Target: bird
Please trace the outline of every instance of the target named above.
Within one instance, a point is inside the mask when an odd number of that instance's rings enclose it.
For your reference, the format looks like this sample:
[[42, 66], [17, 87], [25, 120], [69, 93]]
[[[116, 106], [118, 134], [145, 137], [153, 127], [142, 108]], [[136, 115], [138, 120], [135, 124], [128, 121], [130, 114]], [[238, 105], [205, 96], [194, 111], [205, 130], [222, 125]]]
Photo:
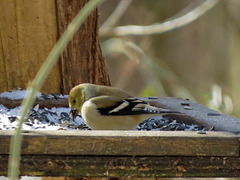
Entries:
[[135, 97], [130, 96], [128, 93], [123, 90], [113, 87], [101, 85], [97, 85], [88, 83], [83, 83], [72, 88], [69, 94], [69, 101], [70, 113], [73, 119], [73, 121], [80, 112], [84, 122], [90, 129], [95, 130], [135, 130], [138, 125], [143, 121], [158, 115], [162, 115], [172, 113], [180, 113], [177, 111], [173, 111], [153, 106], [146, 102]]

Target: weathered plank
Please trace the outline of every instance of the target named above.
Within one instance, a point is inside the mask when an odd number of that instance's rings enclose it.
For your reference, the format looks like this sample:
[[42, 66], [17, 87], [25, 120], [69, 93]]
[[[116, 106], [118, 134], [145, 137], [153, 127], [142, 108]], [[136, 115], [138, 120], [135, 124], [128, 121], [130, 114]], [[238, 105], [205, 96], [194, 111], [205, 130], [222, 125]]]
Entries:
[[[27, 88], [39, 69], [57, 40], [55, 3], [54, 0], [41, 0], [43, 1], [33, 0], [30, 1], [26, 0], [18, 1], [12, 0], [7, 1], [0, 1], [0, 25], [1, 29], [0, 42], [0, 66], [1, 77], [0, 80], [1, 85], [0, 88], [0, 92], [20, 88]], [[48, 93], [55, 92], [60, 92], [60, 72], [59, 67], [56, 63], [42, 88], [42, 92]]]
[[240, 134], [240, 120], [234, 117], [215, 111], [193, 101], [189, 100], [185, 100], [181, 98], [178, 98], [167, 97], [163, 98], [152, 99], [144, 98], [140, 98], [142, 99], [149, 102], [149, 103], [158, 107], [162, 107], [167, 108], [172, 110], [176, 110], [182, 113], [181, 115], [177, 114], [172, 116], [174, 118], [179, 122], [182, 122], [188, 124], [199, 124], [209, 129], [213, 129], [217, 131], [222, 131], [231, 132], [236, 134]]
[[[37, 130], [22, 134], [24, 135], [22, 146], [22, 154], [27, 155], [85, 155], [119, 155], [142, 156], [239, 156], [239, 136], [228, 133], [218, 132], [207, 132], [207, 134], [197, 134], [197, 132], [176, 132], [145, 131], [70, 131], [35, 131]], [[10, 139], [13, 134], [13, 131], [0, 131], [0, 154], [9, 154], [9, 147]]]
[[[44, 108], [61, 107], [69, 107], [68, 104], [68, 99], [66, 98], [58, 98], [60, 99], [55, 100], [57, 99], [37, 99], [34, 104], [34, 106], [38, 104], [39, 106], [39, 108]], [[14, 108], [21, 105], [22, 101], [22, 99], [10, 100], [12, 99], [4, 98], [0, 98], [0, 104], [1, 104], [8, 108]]]
[[[23, 155], [21, 158], [20, 175], [39, 176], [53, 176], [88, 177], [161, 177], [240, 177], [240, 157], [157, 157], [149, 156], [151, 157], [127, 156], [123, 157], [115, 156], [50, 156], [42, 155], [44, 156]], [[8, 155], [0, 155], [0, 175], [7, 175], [7, 171]]]

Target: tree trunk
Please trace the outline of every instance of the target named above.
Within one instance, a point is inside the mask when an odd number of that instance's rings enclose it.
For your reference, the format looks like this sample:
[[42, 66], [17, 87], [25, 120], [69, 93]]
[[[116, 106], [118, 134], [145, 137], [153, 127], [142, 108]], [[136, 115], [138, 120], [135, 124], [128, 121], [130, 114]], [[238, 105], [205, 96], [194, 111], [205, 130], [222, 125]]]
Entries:
[[[79, 30], [71, 41], [68, 45], [66, 49], [63, 53], [60, 60], [61, 78], [61, 93], [65, 94], [70, 92], [71, 88], [81, 83], [86, 82], [97, 84], [106, 85], [110, 85], [110, 81], [109, 78], [100, 46], [98, 38], [98, 9], [95, 9], [83, 24]], [[73, 1], [65, 0], [56, 0], [57, 20], [58, 33], [59, 37], [62, 35], [68, 25], [76, 15], [79, 11], [89, 0], [71, 0]]]

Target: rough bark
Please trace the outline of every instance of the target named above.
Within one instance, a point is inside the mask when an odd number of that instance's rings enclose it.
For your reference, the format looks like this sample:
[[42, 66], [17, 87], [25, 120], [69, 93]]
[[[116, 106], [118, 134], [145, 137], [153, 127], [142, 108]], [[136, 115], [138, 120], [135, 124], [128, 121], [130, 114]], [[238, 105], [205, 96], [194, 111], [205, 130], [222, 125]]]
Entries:
[[[100, 46], [98, 38], [98, 9], [95, 9], [83, 24], [82, 26], [72, 39], [63, 53], [60, 60], [61, 73], [62, 77], [61, 90], [62, 93], [69, 93], [72, 87], [81, 83], [87, 82], [97, 84], [110, 85], [110, 82], [106, 67]], [[89, 0], [80, 0], [82, 1], [74, 0], [70, 1], [68, 0], [64, 0], [60, 1], [56, 0], [57, 23], [59, 37], [62, 35], [67, 26], [76, 15], [79, 11]]]

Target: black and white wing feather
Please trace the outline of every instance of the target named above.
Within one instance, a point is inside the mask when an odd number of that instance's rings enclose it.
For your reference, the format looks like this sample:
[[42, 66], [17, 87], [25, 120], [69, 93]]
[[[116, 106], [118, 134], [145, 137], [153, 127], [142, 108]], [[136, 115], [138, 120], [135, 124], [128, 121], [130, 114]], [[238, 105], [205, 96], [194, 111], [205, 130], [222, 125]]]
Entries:
[[130, 115], [149, 114], [161, 114], [176, 113], [180, 113], [176, 111], [172, 111], [167, 109], [159, 108], [149, 105], [148, 103], [136, 98], [127, 98], [129, 99], [120, 100], [116, 102], [114, 102], [114, 104], [110, 106], [98, 108], [97, 109], [100, 113], [102, 115]]

